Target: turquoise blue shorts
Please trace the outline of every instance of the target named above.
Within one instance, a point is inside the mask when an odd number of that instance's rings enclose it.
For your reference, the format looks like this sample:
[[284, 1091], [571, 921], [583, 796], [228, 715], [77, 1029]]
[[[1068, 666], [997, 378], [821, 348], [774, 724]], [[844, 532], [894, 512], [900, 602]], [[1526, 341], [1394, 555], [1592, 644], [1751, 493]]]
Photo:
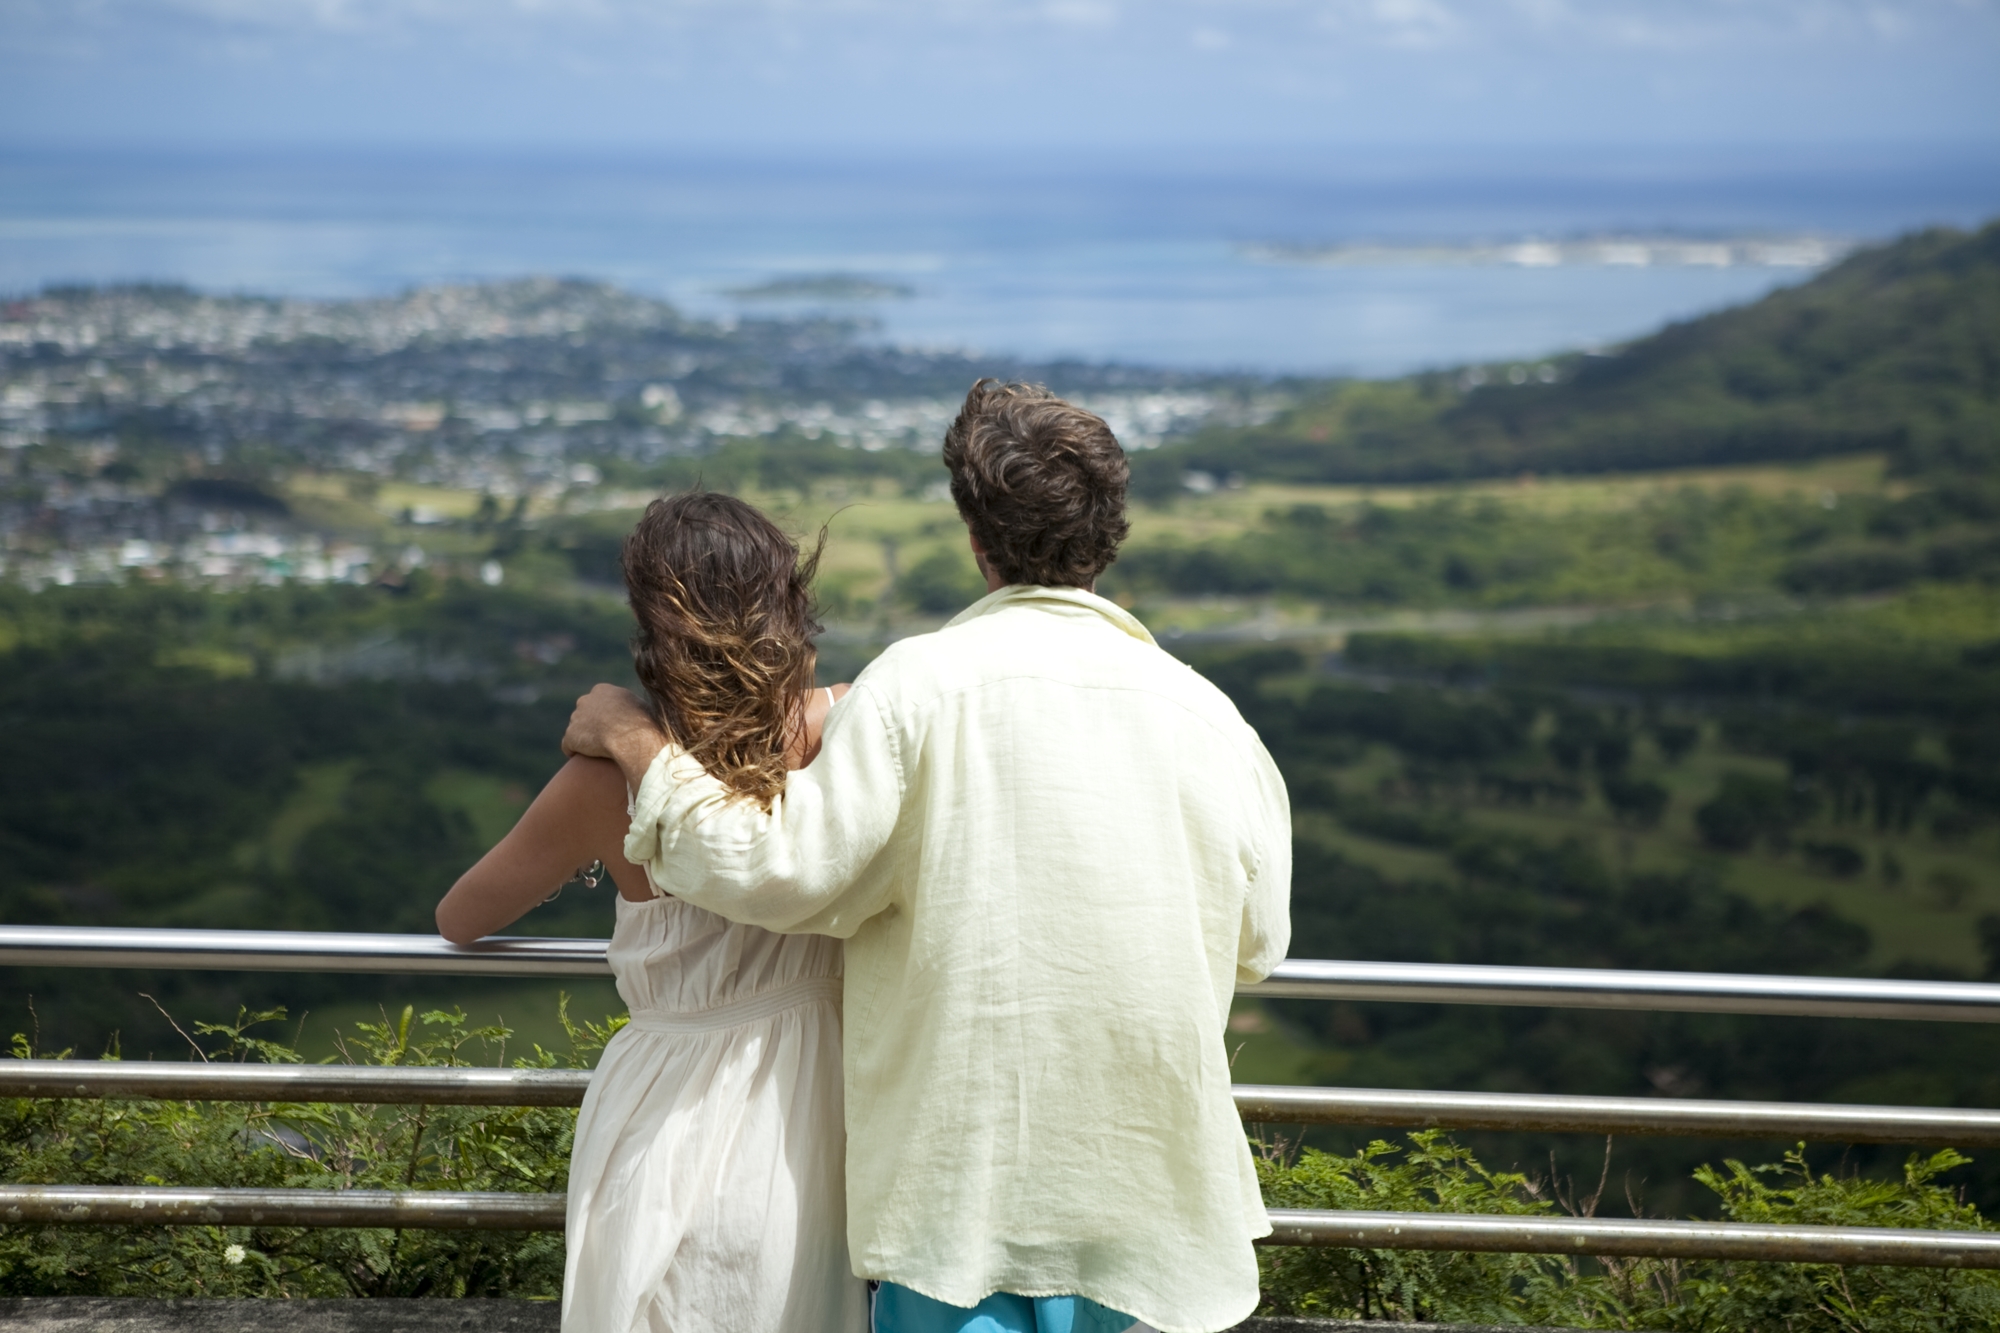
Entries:
[[1083, 1296], [1028, 1297], [996, 1292], [970, 1309], [946, 1304], [891, 1282], [878, 1283], [873, 1299], [873, 1333], [1126, 1333], [1147, 1328], [1131, 1316], [1114, 1312]]

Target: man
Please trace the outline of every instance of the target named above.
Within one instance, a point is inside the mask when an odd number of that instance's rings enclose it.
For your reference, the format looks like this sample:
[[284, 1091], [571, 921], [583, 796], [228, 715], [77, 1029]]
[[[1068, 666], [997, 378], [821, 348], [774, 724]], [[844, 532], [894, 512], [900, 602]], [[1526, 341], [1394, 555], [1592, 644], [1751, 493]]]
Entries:
[[1036, 388], [979, 381], [946, 436], [943, 459], [990, 593], [938, 632], [898, 641], [864, 671], [826, 721], [820, 752], [767, 812], [728, 793], [656, 728], [629, 693], [601, 685], [578, 704], [564, 748], [616, 760], [637, 794], [626, 856], [647, 866], [662, 889], [739, 922], [846, 939], [844, 998], [850, 1248], [858, 1275], [877, 1280], [876, 1327], [886, 1333], [1011, 1330], [1206, 1333], [1240, 1322], [1259, 1298], [1252, 1240], [1270, 1231], [1231, 1092], [1223, 1029], [1234, 986], [1266, 976], [1289, 944], [1290, 813], [1281, 778], [1257, 738], [1222, 693], [1160, 649], [1135, 618], [1092, 591], [1125, 535], [1126, 457], [1103, 421]]

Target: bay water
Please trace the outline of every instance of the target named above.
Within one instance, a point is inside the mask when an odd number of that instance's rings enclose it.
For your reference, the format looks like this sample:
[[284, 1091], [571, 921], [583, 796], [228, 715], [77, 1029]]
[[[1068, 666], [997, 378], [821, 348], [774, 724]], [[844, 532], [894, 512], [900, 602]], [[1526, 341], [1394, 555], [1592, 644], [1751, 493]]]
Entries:
[[[295, 150], [187, 151], [0, 149], [0, 292], [22, 294], [54, 282], [175, 281], [214, 291], [320, 298], [380, 294], [425, 284], [543, 275], [596, 278], [669, 299], [693, 313], [720, 318], [827, 313], [864, 322], [870, 338], [906, 345], [1266, 374], [1383, 374], [1607, 344], [1809, 277], [1811, 269], [1760, 265], [1384, 263], [1328, 265], [1272, 260], [1268, 248], [1357, 243], [1453, 245], [1619, 233], [1711, 237], [1804, 233], [1862, 242], [1933, 224], [1971, 226], [2000, 213], [2000, 151], [1981, 148], [1814, 150], [1606, 150], [1373, 151], [1040, 157], [974, 152], [955, 158], [725, 156]], [[742, 294], [778, 279], [828, 276], [866, 282], [808, 284], [775, 301]]]

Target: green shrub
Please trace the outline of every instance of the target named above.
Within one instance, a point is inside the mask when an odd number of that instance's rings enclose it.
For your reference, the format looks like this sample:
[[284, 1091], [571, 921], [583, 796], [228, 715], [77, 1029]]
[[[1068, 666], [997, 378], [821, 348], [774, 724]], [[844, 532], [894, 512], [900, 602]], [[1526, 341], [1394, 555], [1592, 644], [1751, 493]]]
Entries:
[[[263, 1188], [433, 1189], [540, 1193], [564, 1191], [576, 1112], [561, 1108], [465, 1107], [0, 1099], [0, 1171], [14, 1183]], [[226, 1297], [455, 1296], [553, 1297], [559, 1294], [565, 1256], [561, 1234], [198, 1226], [152, 1227], [0, 1226], [0, 1294], [11, 1296], [114, 1295]], [[461, 1010], [415, 1013], [406, 1007], [398, 1018], [361, 1026], [341, 1043], [350, 1062], [371, 1065], [466, 1065], [474, 1053], [504, 1060], [507, 1029], [469, 1027]], [[204, 1059], [299, 1063], [291, 1047], [251, 1034], [284, 1013], [240, 1014], [235, 1024], [196, 1024]], [[561, 1015], [571, 1048], [560, 1054], [538, 1048], [515, 1067], [581, 1067], [623, 1022], [573, 1024], [564, 1004]], [[14, 1037], [16, 1058], [36, 1055], [24, 1037]]]
[[[1701, 1262], [1272, 1247], [1262, 1250], [1264, 1313], [1415, 1322], [1459, 1321], [1696, 1333], [1971, 1333], [2000, 1327], [2000, 1272], [1711, 1261]], [[1412, 1133], [1403, 1149], [1378, 1140], [1349, 1157], [1304, 1150], [1293, 1160], [1267, 1149], [1258, 1168], [1268, 1204], [1275, 1207], [1560, 1216], [1546, 1186], [1520, 1174], [1490, 1172], [1440, 1131]], [[1719, 1196], [1724, 1219], [1747, 1223], [1980, 1230], [1995, 1228], [1938, 1177], [1970, 1160], [1951, 1150], [1909, 1157], [1900, 1182], [1812, 1174], [1801, 1146], [1780, 1163], [1751, 1167], [1734, 1160], [1698, 1170], [1695, 1178]], [[1595, 1198], [1575, 1208], [1589, 1213]]]
[[970, 557], [957, 546], [934, 550], [903, 574], [896, 586], [896, 597], [912, 609], [927, 615], [954, 615], [986, 594], [986, 584]]
[[1697, 826], [1704, 840], [1720, 850], [1747, 851], [1761, 839], [1782, 844], [1791, 828], [1810, 813], [1809, 799], [1783, 782], [1740, 772], [1726, 772], [1720, 792], [1694, 812]]
[[[1606, 1302], [1605, 1280], [1580, 1275], [1575, 1261], [1564, 1257], [1436, 1252], [1273, 1247], [1262, 1250], [1264, 1301], [1261, 1313], [1409, 1322], [1542, 1323], [1587, 1321]], [[1268, 1151], [1258, 1166], [1268, 1206], [1305, 1209], [1545, 1215], [1555, 1207], [1525, 1175], [1489, 1171], [1440, 1131], [1412, 1133], [1404, 1150], [1378, 1140], [1347, 1158], [1305, 1148], [1292, 1163]]]
[[1670, 793], [1666, 787], [1655, 781], [1643, 779], [1636, 780], [1618, 777], [1605, 777], [1600, 784], [1606, 800], [1619, 819], [1650, 828], [1658, 824], [1670, 801]]
[[[2000, 1272], [1760, 1263], [1709, 1263], [1684, 1266], [1676, 1303], [1653, 1312], [1636, 1327], [1674, 1330], [1678, 1333], [1716, 1333], [1739, 1329], [1769, 1329], [1792, 1333], [1949, 1333], [2000, 1328]], [[1800, 1147], [1781, 1163], [1750, 1168], [1732, 1159], [1721, 1169], [1702, 1167], [1695, 1177], [1721, 1197], [1725, 1217], [1732, 1221], [1769, 1224], [1923, 1228], [1938, 1230], [1994, 1230], [1994, 1226], [1936, 1177], [1970, 1160], [1947, 1148], [1928, 1157], [1912, 1154], [1900, 1182], [1813, 1175]]]

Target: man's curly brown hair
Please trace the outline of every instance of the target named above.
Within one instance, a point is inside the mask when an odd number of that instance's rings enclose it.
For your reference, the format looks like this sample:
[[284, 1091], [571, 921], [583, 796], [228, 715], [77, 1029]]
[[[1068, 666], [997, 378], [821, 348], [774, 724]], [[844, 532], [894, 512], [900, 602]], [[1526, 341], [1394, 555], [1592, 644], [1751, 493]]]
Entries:
[[943, 451], [953, 499], [993, 570], [1005, 583], [1089, 588], [1112, 562], [1129, 529], [1124, 513], [1129, 467], [1124, 452], [1104, 420], [1057, 397], [1044, 387], [982, 379], [975, 383], [945, 437]]
[[699, 491], [653, 500], [622, 547], [621, 563], [638, 631], [633, 641], [634, 668], [656, 723], [725, 786], [767, 808], [786, 783], [786, 751], [799, 730], [814, 681], [818, 624], [810, 589], [820, 551], [803, 556], [797, 544], [756, 508], [731, 496]]

